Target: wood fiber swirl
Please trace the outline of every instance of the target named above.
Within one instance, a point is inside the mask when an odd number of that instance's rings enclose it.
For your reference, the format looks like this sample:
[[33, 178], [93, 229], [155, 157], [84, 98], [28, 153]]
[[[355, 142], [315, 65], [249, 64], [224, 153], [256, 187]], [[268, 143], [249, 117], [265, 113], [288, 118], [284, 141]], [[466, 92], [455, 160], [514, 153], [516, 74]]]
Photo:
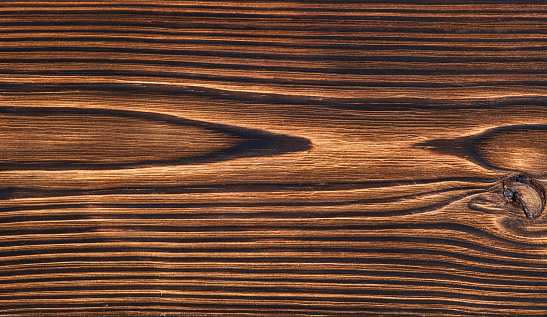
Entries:
[[0, 316], [239, 315], [456, 315], [547, 315], [547, 216], [542, 214], [547, 183], [547, 6], [534, 1], [362, 1], [2, 1], [0, 5]]

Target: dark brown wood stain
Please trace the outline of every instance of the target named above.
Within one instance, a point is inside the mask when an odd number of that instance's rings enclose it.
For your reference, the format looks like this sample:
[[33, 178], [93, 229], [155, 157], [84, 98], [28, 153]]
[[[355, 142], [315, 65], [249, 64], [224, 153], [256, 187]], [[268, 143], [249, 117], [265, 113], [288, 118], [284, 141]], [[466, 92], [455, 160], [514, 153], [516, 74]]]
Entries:
[[361, 1], [118, 1], [71, 2], [67, 1], [4, 1], [0, 7], [0, 308], [1, 316], [210, 315], [547, 315], [547, 218], [544, 214], [546, 177], [547, 75], [547, 6], [530, 1], [401, 2]]

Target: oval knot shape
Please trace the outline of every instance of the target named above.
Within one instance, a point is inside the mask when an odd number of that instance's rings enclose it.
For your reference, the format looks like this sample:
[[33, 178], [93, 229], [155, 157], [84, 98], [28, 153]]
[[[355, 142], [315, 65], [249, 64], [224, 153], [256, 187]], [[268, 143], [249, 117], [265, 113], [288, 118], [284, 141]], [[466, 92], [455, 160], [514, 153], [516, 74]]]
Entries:
[[545, 190], [541, 184], [529, 176], [522, 174], [518, 174], [507, 177], [502, 180], [503, 194], [507, 202], [522, 208], [527, 218], [533, 219], [539, 217], [543, 211], [545, 206]]

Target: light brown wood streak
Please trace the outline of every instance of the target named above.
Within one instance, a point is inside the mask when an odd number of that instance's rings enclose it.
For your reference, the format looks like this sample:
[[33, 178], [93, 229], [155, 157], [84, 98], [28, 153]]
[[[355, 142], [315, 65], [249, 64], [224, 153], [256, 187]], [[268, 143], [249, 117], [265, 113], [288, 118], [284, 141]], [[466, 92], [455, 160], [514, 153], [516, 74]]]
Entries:
[[430, 0], [419, 4], [343, 1], [327, 2], [289, 1], [79, 1], [4, 1], [0, 10], [0, 316], [238, 315], [506, 315], [547, 315], [547, 215], [530, 219], [503, 188], [509, 175], [528, 174], [535, 183], [511, 185], [535, 211], [540, 209], [542, 196], [536, 192], [547, 185], [546, 168], [547, 117], [546, 58], [547, 6], [531, 2], [476, 1], [458, 4]]
[[[105, 118], [90, 116], [51, 115], [41, 116], [37, 118], [26, 116], [4, 115], [0, 119], [4, 125], [0, 128], [2, 147], [2, 154], [0, 162], [15, 162], [20, 163], [37, 162], [41, 163], [53, 161], [77, 161], [99, 163], [133, 162], [137, 161], [183, 157], [189, 157], [208, 154], [213, 151], [231, 146], [233, 142], [227, 136], [195, 127], [167, 126], [134, 119], [110, 117]], [[51, 134], [57, 130], [60, 134]], [[139, 143], [132, 142], [139, 139]]]

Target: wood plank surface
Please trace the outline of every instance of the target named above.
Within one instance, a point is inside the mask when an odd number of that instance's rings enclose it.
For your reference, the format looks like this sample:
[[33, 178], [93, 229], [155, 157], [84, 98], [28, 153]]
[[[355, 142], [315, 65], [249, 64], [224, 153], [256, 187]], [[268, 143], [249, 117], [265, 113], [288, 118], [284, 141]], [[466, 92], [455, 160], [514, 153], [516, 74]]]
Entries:
[[547, 182], [547, 5], [534, 1], [257, 1], [2, 1], [0, 9], [0, 316], [211, 315], [543, 315], [547, 314], [547, 216], [543, 215]]

